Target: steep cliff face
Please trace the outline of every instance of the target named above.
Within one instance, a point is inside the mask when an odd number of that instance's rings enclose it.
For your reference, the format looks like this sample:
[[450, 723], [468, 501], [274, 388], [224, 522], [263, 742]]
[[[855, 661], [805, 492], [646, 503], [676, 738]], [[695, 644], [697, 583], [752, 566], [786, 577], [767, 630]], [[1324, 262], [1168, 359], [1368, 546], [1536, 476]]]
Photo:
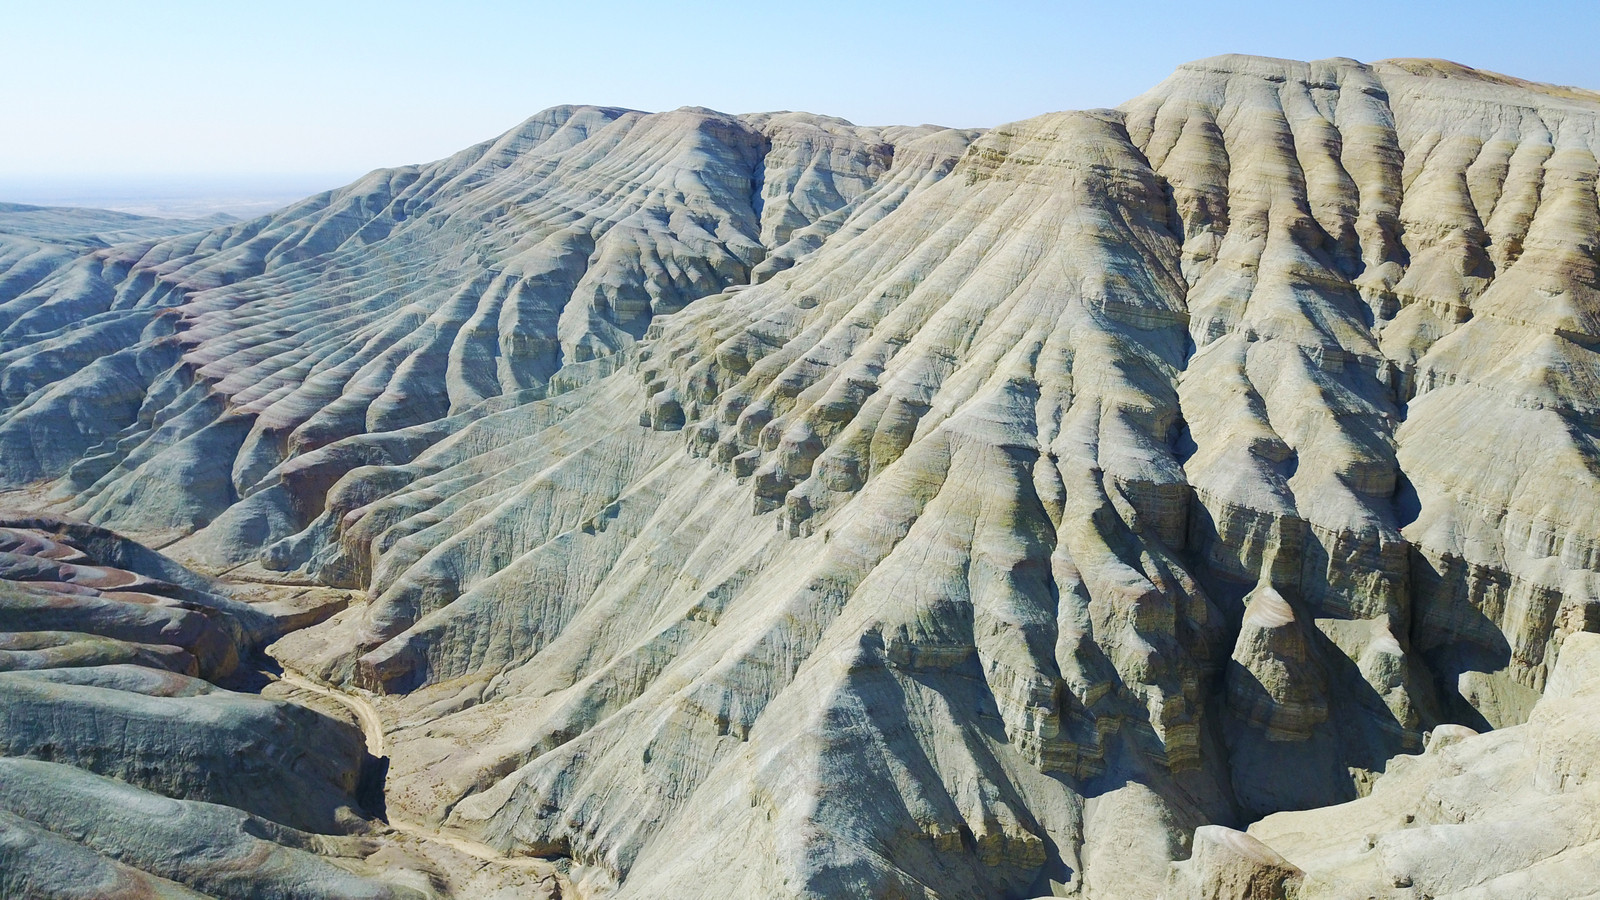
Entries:
[[[1194, 450], [1184, 467], [1198, 499], [1191, 525], [1203, 563], [1219, 579], [1264, 577], [1295, 590], [1296, 622], [1277, 625], [1324, 651], [1299, 680], [1307, 692], [1328, 678], [1347, 682], [1346, 697], [1377, 716], [1333, 714], [1306, 747], [1334, 744], [1364, 718], [1388, 733], [1359, 734], [1339, 752], [1318, 753], [1335, 771], [1346, 761], [1371, 769], [1442, 717], [1485, 727], [1519, 722], [1538, 693], [1564, 634], [1587, 627], [1596, 595], [1584, 548], [1595, 533], [1592, 425], [1586, 424], [1581, 373], [1592, 365], [1593, 325], [1581, 321], [1595, 299], [1594, 94], [1515, 83], [1431, 61], [1398, 61], [1367, 67], [1334, 61], [1306, 65], [1229, 58], [1194, 64], [1126, 108], [1129, 131], [1170, 186], [1183, 233], [1182, 258], [1195, 351], [1183, 375], [1181, 404]], [[1275, 803], [1253, 804], [1251, 780], [1284, 764], [1284, 742], [1240, 732], [1232, 760], [1242, 803], [1264, 813]]]
[[560, 858], [581, 890], [628, 896], [1280, 896], [1301, 886], [1304, 854], [1232, 831], [1266, 815], [1359, 800], [1398, 755], [1419, 753], [1430, 730], [1514, 726], [1528, 718], [1570, 636], [1600, 629], [1596, 431], [1600, 248], [1595, 146], [1600, 97], [1426, 60], [1298, 62], [1225, 56], [1188, 65], [1121, 109], [1050, 114], [988, 131], [862, 127], [820, 116], [559, 108], [439, 164], [382, 173], [254, 223], [85, 254], [0, 306], [0, 473], [13, 487], [49, 479], [55, 504], [156, 543], [194, 567], [235, 577], [311, 577], [367, 599], [272, 646], [282, 664], [375, 703], [392, 759], [385, 799], [391, 814], [508, 853]]
[[[1565, 642], [1543, 693], [1525, 723], [1480, 735], [1462, 725], [1446, 725], [1434, 731], [1425, 753], [1395, 758], [1368, 797], [1337, 807], [1272, 815], [1250, 826], [1249, 834], [1287, 857], [1284, 861], [1297, 872], [1301, 899], [1362, 896], [1518, 900], [1592, 895], [1600, 837], [1593, 808], [1600, 794], [1593, 776], [1600, 766], [1600, 721], [1592, 707], [1600, 691], [1600, 635], [1578, 633]], [[1208, 865], [1208, 873], [1238, 872], [1243, 866]]]

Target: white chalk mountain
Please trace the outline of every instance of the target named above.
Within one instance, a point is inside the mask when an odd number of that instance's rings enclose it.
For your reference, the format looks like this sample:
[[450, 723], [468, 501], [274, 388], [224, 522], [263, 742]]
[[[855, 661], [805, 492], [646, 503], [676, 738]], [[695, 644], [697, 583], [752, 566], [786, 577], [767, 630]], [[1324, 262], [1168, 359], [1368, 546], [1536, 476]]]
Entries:
[[[52, 859], [213, 896], [564, 895], [627, 898], [1584, 897], [1593, 890], [1600, 836], [1588, 773], [1600, 766], [1600, 713], [1591, 708], [1600, 601], [1600, 96], [1427, 60], [1297, 62], [1233, 56], [1195, 62], [1120, 109], [1054, 113], [988, 130], [860, 126], [820, 116], [559, 107], [437, 164], [382, 171], [259, 220], [91, 248], [0, 232], [0, 477], [11, 503], [90, 524], [13, 517], [15, 608], [79, 609], [78, 575], [40, 563], [56, 550], [192, 591], [187, 644], [116, 629], [113, 613], [1, 613], [1, 674], [0, 853], [20, 888], [49, 894]], [[80, 707], [86, 723], [137, 715], [152, 746], [213, 704], [242, 704], [225, 730], [182, 746], [251, 741], [300, 761], [229, 791], [201, 783], [217, 763], [121, 764], [67, 715], [45, 730], [30, 723], [41, 703]], [[171, 859], [178, 835], [133, 827], [120, 844], [59, 811], [57, 792], [119, 810], [151, 802], [198, 804], [232, 815], [217, 853], [297, 853], [270, 890]], [[139, 566], [98, 559], [101, 528], [162, 548]], [[245, 693], [264, 647], [285, 671], [258, 699]]]

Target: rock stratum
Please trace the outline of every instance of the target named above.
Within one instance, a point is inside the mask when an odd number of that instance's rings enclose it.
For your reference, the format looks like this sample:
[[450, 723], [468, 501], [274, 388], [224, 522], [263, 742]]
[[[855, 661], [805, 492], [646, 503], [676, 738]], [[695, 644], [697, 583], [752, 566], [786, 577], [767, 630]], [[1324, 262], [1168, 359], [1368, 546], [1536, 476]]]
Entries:
[[0, 710], [0, 892], [13, 896], [792, 898], [1572, 898], [1592, 896], [1600, 861], [1592, 772], [1600, 761], [1600, 234], [1600, 94], [1518, 80], [1436, 60], [1296, 62], [1229, 55], [1191, 64], [1119, 109], [1050, 114], [988, 130], [860, 126], [821, 116], [557, 107], [445, 161], [382, 171], [267, 217], [200, 230], [0, 208], [0, 486]]

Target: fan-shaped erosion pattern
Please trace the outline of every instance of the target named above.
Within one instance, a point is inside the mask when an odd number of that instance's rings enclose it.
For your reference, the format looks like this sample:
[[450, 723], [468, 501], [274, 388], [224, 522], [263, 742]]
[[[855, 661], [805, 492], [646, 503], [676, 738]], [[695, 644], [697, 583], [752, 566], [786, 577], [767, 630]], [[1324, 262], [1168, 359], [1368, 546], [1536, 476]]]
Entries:
[[[75, 796], [115, 812], [146, 802], [179, 803], [242, 852], [285, 853], [286, 884], [362, 878], [358, 891], [477, 896], [492, 888], [611, 897], [1188, 898], [1585, 896], [1597, 824], [1583, 785], [1596, 753], [1583, 673], [1600, 620], [1600, 207], [1596, 198], [1599, 96], [1427, 60], [1297, 62], [1229, 55], [1193, 63], [1119, 109], [1053, 113], [986, 131], [860, 126], [819, 116], [559, 107], [440, 163], [385, 171], [253, 222], [80, 250], [51, 265], [0, 260], [0, 476], [13, 502], [90, 524], [12, 522], [0, 651], [0, 764], [0, 858], [73, 865], [129, 892], [232, 895], [231, 875], [186, 867], [177, 835], [91, 829], [54, 817]], [[145, 541], [168, 575], [76, 556], [66, 528]], [[196, 743], [191, 772], [140, 762], [205, 716], [229, 725]], [[116, 752], [91, 752], [77, 718], [123, 722]], [[233, 740], [257, 778], [209, 779]], [[271, 769], [299, 740], [337, 748]], [[1489, 809], [1471, 795], [1485, 784], [1516, 803]], [[461, 857], [499, 859], [474, 883]]]

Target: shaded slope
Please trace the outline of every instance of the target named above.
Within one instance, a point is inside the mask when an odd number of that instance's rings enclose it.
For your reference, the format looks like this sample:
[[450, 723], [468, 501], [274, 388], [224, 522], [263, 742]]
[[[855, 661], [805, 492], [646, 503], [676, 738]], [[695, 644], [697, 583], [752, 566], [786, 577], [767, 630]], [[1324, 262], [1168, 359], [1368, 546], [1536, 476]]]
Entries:
[[[894, 149], [877, 131], [794, 113], [755, 117], [772, 137], [738, 119], [692, 108], [658, 115], [594, 108], [556, 108], [501, 137], [429, 166], [376, 172], [349, 188], [312, 198], [272, 217], [157, 244], [121, 246], [89, 255], [8, 303], [0, 352], [0, 384], [9, 406], [0, 427], [5, 477], [14, 484], [65, 473], [79, 507], [99, 522], [171, 538], [207, 523], [284, 459], [350, 435], [428, 422], [500, 394], [542, 389], [562, 365], [606, 356], [635, 340], [652, 316], [739, 282], [798, 227], [824, 233], [839, 224], [815, 221], [855, 203], [871, 206]], [[892, 205], [917, 179], [917, 172], [896, 171], [884, 202]], [[188, 480], [208, 485], [183, 501], [156, 500]], [[127, 520], [117, 509], [152, 502], [161, 512]], [[911, 141], [940, 129], [890, 129], [890, 136]]]
[[[1428, 61], [1309, 63], [1227, 56], [1192, 64], [1121, 110], [1050, 114], [985, 133], [859, 128], [812, 116], [560, 109], [438, 165], [384, 173], [270, 219], [138, 251], [112, 248], [62, 273], [6, 331], [4, 457], [13, 483], [61, 473], [57, 494], [94, 520], [174, 540], [173, 553], [217, 568], [257, 560], [367, 592], [371, 601], [275, 645], [277, 658], [327, 682], [378, 692], [394, 755], [390, 808], [510, 852], [571, 859], [591, 890], [650, 897], [771, 896], [1153, 896], [1223, 860], [1257, 860], [1280, 891], [1294, 867], [1228, 830], [1271, 813], [1350, 801], [1442, 722], [1508, 726], [1526, 719], [1569, 635], [1597, 628], [1593, 415], [1597, 233], [1593, 97]], [[72, 284], [108, 282], [120, 298], [67, 325], [57, 311], [99, 308]], [[1192, 852], [1196, 859], [1169, 883], [1167, 863]]]

